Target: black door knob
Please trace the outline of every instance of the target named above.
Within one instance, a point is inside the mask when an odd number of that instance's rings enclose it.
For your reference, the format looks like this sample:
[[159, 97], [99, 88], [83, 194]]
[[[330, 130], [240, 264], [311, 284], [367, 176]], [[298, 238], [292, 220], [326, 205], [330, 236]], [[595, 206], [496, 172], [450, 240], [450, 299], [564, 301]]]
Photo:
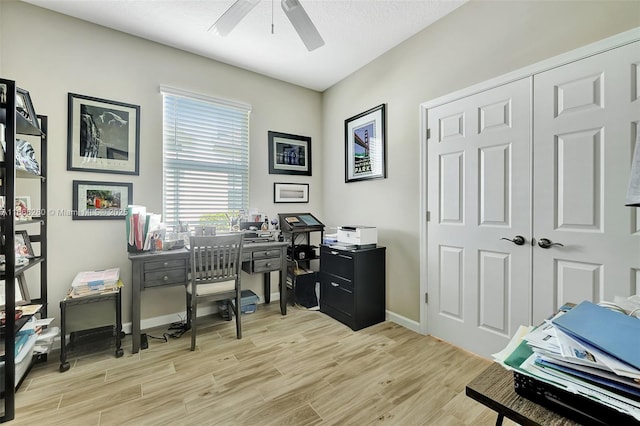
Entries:
[[543, 238], [538, 241], [538, 246], [544, 249], [547, 249], [553, 246], [565, 246], [561, 243], [555, 243], [550, 240], [546, 238]]
[[517, 245], [524, 245], [525, 243], [525, 239], [523, 236], [517, 235], [512, 239], [506, 238], [504, 237], [500, 239], [510, 241]]

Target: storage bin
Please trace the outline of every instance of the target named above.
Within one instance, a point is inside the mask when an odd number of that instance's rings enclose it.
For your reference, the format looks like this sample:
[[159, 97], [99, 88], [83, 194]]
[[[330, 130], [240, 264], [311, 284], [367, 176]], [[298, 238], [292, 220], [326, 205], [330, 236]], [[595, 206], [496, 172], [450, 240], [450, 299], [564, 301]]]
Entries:
[[[23, 377], [26, 373], [30, 366], [33, 358], [33, 349], [37, 338], [37, 334], [31, 334], [15, 358], [15, 381], [16, 387], [20, 384]], [[5, 371], [5, 363], [3, 360], [0, 364], [0, 390], [3, 394], [5, 390], [5, 381], [4, 377]]]
[[[248, 314], [255, 312], [257, 309], [257, 302], [259, 301], [259, 297], [251, 290], [241, 290], [241, 307], [240, 309], [241, 313]], [[223, 319], [230, 321], [233, 316], [233, 311], [229, 309], [228, 302], [227, 300], [218, 302], [218, 311]], [[235, 299], [231, 302], [235, 304]]]

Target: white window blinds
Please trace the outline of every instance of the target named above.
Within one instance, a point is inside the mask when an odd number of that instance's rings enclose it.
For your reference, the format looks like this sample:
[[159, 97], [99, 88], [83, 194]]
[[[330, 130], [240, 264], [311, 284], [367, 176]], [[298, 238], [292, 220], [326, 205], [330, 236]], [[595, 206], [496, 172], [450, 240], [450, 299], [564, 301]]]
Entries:
[[208, 219], [212, 215], [230, 213], [235, 216], [239, 210], [248, 208], [249, 187], [249, 114], [251, 109], [249, 105], [220, 100], [161, 86], [163, 98], [163, 166], [164, 180], [163, 221], [171, 227], [181, 222], [193, 225]]

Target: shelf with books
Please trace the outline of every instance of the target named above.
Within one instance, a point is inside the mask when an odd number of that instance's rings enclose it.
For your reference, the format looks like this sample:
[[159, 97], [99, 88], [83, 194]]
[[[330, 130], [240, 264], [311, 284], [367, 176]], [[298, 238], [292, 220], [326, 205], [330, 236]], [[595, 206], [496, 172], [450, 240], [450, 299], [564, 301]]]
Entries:
[[[47, 136], [48, 120], [47, 116], [36, 114], [28, 91], [18, 87], [15, 81], [7, 79], [0, 79], [0, 141], [2, 145], [3, 161], [0, 162], [0, 212], [5, 213], [0, 215], [0, 254], [4, 256], [4, 270], [0, 270], [0, 280], [7, 283], [14, 283], [18, 279], [24, 279], [24, 272], [34, 267], [39, 267], [38, 279], [39, 285], [32, 285], [35, 298], [42, 306], [40, 314], [46, 318], [47, 294], [47, 148]], [[0, 343], [5, 355], [0, 374], [1, 380], [0, 387], [3, 391], [0, 401], [0, 423], [14, 419], [15, 409], [15, 391], [28, 371], [33, 361], [33, 357], [26, 356], [25, 360], [19, 359], [15, 356], [16, 340], [24, 325], [21, 318], [16, 319], [16, 311], [20, 310], [15, 299], [18, 288], [13, 285], [5, 285], [3, 290], [5, 303], [4, 308], [5, 315], [4, 338]], [[14, 216], [16, 199], [20, 199], [16, 190], [17, 184], [22, 179], [39, 179], [39, 185], [28, 185], [35, 193], [33, 199], [39, 200], [35, 219], [29, 214], [26, 220]], [[16, 244], [27, 232], [17, 230], [25, 224], [30, 224], [31, 243], [36, 244], [37, 257], [31, 253], [24, 261], [22, 253], [16, 252]]]

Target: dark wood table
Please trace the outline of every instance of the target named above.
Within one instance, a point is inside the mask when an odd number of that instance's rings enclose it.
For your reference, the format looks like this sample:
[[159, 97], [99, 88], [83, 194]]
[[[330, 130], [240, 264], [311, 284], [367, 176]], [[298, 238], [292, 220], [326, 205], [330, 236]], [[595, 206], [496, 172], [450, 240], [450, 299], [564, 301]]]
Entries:
[[495, 362], [466, 386], [466, 395], [479, 402], [498, 413], [496, 424], [501, 426], [504, 416], [523, 426], [530, 425], [556, 426], [561, 425], [578, 425], [580, 424], [548, 409], [528, 399], [517, 394], [514, 389], [513, 372], [507, 370]]
[[[168, 251], [129, 253], [129, 259], [132, 265], [132, 315], [132, 353], [138, 353], [141, 342], [141, 294], [144, 290], [172, 286], [184, 286], [189, 276], [189, 260], [190, 252], [185, 249], [178, 249]], [[286, 282], [287, 266], [286, 250], [289, 243], [276, 241], [254, 242], [245, 240], [242, 249], [243, 271], [252, 274], [262, 274], [263, 279], [265, 303], [269, 303], [271, 289], [270, 272], [279, 271], [280, 306], [282, 315], [286, 315], [287, 308], [286, 303], [287, 286]]]

